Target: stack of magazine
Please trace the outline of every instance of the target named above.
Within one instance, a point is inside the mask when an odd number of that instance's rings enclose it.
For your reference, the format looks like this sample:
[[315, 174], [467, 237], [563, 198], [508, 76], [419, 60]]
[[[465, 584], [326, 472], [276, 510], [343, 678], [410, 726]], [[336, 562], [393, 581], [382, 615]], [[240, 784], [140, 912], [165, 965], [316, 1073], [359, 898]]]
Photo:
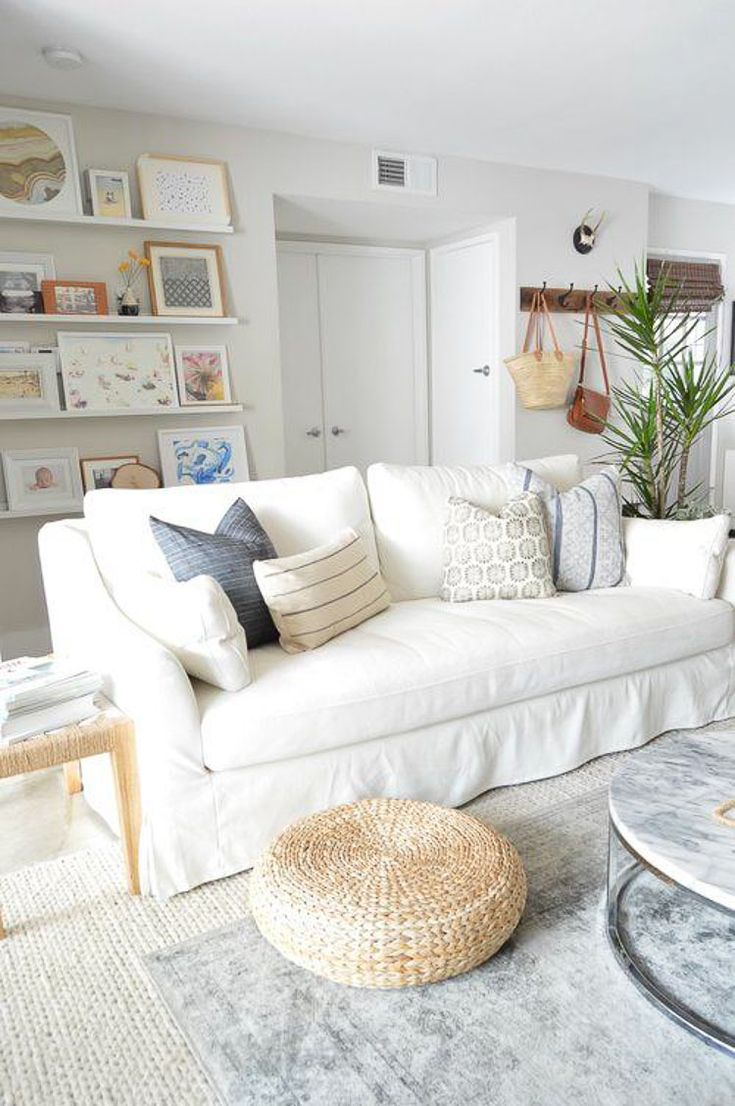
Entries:
[[8, 744], [36, 734], [78, 722], [96, 713], [95, 696], [101, 687], [101, 676], [65, 660], [48, 657], [24, 657], [0, 663], [0, 744]]

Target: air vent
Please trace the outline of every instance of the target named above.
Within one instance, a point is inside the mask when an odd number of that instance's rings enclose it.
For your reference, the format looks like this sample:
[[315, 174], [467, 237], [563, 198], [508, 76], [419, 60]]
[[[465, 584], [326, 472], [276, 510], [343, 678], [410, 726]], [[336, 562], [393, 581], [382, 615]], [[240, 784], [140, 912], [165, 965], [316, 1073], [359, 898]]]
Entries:
[[373, 187], [377, 189], [395, 190], [430, 195], [437, 195], [437, 162], [435, 158], [430, 157], [376, 150], [373, 154]]

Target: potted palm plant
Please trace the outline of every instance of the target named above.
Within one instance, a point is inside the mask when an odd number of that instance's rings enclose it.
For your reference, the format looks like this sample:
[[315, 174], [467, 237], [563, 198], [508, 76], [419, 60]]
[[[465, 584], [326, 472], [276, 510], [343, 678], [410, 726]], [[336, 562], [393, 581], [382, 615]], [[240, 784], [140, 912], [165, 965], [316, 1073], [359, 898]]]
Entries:
[[688, 310], [679, 288], [671, 283], [664, 267], [650, 288], [644, 265], [636, 266], [631, 282], [619, 272], [619, 309], [605, 319], [606, 328], [626, 357], [636, 364], [634, 377], [612, 387], [611, 415], [601, 435], [611, 449], [606, 458], [620, 466], [627, 488], [624, 513], [652, 518], [691, 517], [706, 512], [708, 488], [688, 483], [688, 471], [692, 448], [710, 426], [732, 411], [735, 398], [735, 377], [730, 366], [720, 367], [714, 354], [706, 355], [701, 363], [696, 362], [689, 345], [700, 320]]

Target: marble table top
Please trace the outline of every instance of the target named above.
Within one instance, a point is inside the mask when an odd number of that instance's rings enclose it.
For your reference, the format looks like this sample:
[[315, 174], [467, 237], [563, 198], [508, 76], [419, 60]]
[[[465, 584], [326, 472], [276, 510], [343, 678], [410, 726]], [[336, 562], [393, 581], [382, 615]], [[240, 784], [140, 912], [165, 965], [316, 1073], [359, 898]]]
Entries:
[[610, 817], [620, 835], [644, 860], [677, 883], [709, 900], [735, 911], [735, 829], [718, 823], [712, 816], [713, 810], [724, 801], [735, 798], [735, 729], [694, 736], [682, 733], [651, 746], [629, 761], [612, 781], [609, 802]]

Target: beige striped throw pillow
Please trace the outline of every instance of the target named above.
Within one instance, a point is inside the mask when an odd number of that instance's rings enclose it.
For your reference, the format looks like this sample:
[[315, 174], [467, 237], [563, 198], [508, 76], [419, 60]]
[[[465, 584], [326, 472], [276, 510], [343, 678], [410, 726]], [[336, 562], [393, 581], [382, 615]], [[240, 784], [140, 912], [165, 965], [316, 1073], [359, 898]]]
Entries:
[[297, 555], [254, 562], [253, 567], [256, 580], [280, 635], [280, 643], [287, 652], [296, 653], [316, 648], [336, 636], [376, 615], [390, 605], [390, 598], [381, 574], [368, 557], [364, 543], [355, 531], [349, 529], [342, 532], [330, 543]]

